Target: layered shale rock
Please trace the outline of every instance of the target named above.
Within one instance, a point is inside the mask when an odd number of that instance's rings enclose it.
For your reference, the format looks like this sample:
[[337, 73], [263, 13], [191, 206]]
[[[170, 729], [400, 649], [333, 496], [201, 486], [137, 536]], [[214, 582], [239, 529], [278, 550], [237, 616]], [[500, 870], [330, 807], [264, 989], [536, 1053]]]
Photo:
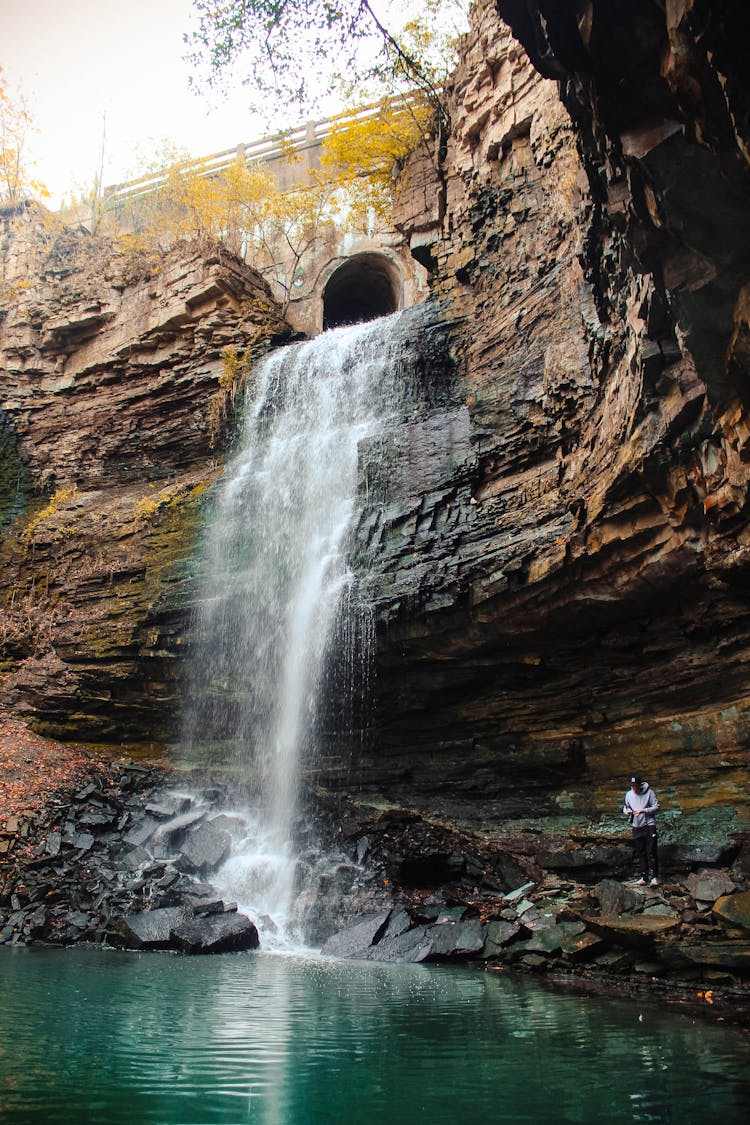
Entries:
[[253, 359], [287, 331], [260, 276], [215, 246], [176, 248], [157, 264], [118, 250], [109, 240], [62, 228], [53, 217], [34, 211], [5, 216], [3, 307], [0, 317], [0, 402], [3, 439], [2, 492], [8, 529], [2, 548], [2, 598], [3, 677], [0, 700], [33, 719], [37, 727], [73, 739], [147, 741], [164, 737], [173, 725], [176, 671], [189, 599], [186, 591], [204, 491], [220, 471], [219, 450], [225, 444], [235, 399]]
[[636, 764], [647, 770], [674, 819], [701, 807], [714, 809], [706, 832], [729, 833], [746, 817], [748, 713], [748, 542], [747, 287], [750, 271], [745, 75], [738, 63], [747, 21], [723, 4], [626, 5], [552, 4], [530, 1], [497, 5], [480, 5], [448, 98], [453, 126], [443, 148], [417, 158], [405, 177], [398, 222], [422, 262], [429, 263], [456, 365], [450, 391], [453, 407], [414, 419], [402, 446], [440, 451], [401, 478], [379, 533], [383, 548], [378, 603], [378, 726], [362, 777], [395, 799], [486, 824], [509, 817], [614, 812], [623, 778]]
[[92, 942], [138, 949], [167, 949], [190, 953], [230, 952], [258, 948], [257, 927], [231, 903], [224, 902], [213, 885], [203, 880], [217, 871], [228, 850], [229, 836], [222, 826], [233, 818], [213, 814], [189, 795], [169, 788], [170, 776], [131, 762], [91, 760], [91, 777], [80, 790], [67, 784], [34, 809], [28, 808], [10, 819], [0, 815], [0, 944]]
[[[319, 776], [486, 831], [517, 819], [549, 818], [563, 830], [617, 809], [627, 773], [640, 766], [658, 790], [673, 847], [725, 843], [746, 821], [750, 630], [748, 609], [749, 311], [747, 22], [736, 5], [680, 0], [663, 5], [501, 0], [478, 5], [448, 97], [452, 129], [418, 152], [402, 177], [396, 219], [418, 260], [431, 269], [435, 327], [423, 329], [413, 402], [367, 490], [373, 501], [356, 531], [355, 558], [368, 563], [375, 608], [375, 675], [358, 673], [376, 705], [369, 725], [357, 713], [354, 739], [336, 723], [346, 710], [336, 696]], [[256, 274], [216, 253], [173, 254], [151, 278], [87, 236], [49, 232], [27, 247], [17, 229], [4, 260], [16, 290], [1, 324], [0, 503], [13, 530], [3, 549], [4, 701], [55, 734], [115, 741], [162, 739], [173, 721], [175, 683], [193, 588], [191, 550], [233, 379], [246, 352], [257, 354], [284, 331]]]

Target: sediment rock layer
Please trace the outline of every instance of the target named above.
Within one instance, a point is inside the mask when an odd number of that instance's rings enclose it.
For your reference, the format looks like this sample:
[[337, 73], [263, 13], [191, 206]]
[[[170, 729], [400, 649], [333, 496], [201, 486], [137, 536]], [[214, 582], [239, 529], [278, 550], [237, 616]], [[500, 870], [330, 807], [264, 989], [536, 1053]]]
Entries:
[[122, 252], [109, 240], [61, 228], [53, 217], [33, 212], [12, 216], [5, 247], [4, 314], [0, 319], [0, 402], [5, 453], [2, 463], [7, 534], [0, 550], [3, 649], [0, 700], [34, 721], [37, 728], [71, 739], [146, 742], [162, 739], [174, 729], [174, 704], [189, 601], [189, 560], [195, 545], [204, 490], [219, 473], [236, 396], [254, 359], [288, 331], [259, 275], [215, 246], [176, 247], [157, 264]]
[[[357, 554], [371, 559], [376, 614], [375, 711], [353, 759], [331, 721], [327, 759], [339, 783], [488, 828], [510, 817], [588, 817], [614, 810], [632, 767], [645, 769], [674, 821], [702, 808], [709, 833], [722, 837], [746, 824], [750, 631], [748, 495], [750, 424], [747, 411], [750, 259], [748, 165], [747, 21], [732, 4], [683, 1], [621, 5], [501, 0], [478, 5], [448, 97], [451, 129], [415, 155], [402, 177], [396, 219], [417, 258], [431, 269], [436, 332], [425, 332], [424, 390], [392, 443], [378, 497], [358, 528]], [[89, 269], [72, 265], [80, 240], [69, 234], [48, 241], [24, 274], [11, 253], [9, 278], [31, 279], [1, 323], [3, 432], [1, 501], [13, 529], [3, 549], [4, 678], [0, 700], [58, 737], [159, 740], [174, 723], [175, 686], [192, 594], [190, 552], [227, 400], [225, 351], [258, 353], [284, 331], [255, 274], [217, 254], [167, 260], [158, 275], [137, 280], [91, 240]]]
[[453, 392], [465, 411], [461, 431], [428, 418], [444, 464], [452, 447], [458, 464], [435, 485], [414, 474], [407, 492], [390, 508], [379, 607], [378, 683], [381, 723], [363, 775], [398, 797], [462, 816], [588, 814], [614, 808], [622, 777], [636, 765], [648, 770], [676, 813], [711, 804], [746, 817], [748, 710], [748, 547], [747, 282], [750, 277], [746, 85], [735, 61], [747, 24], [723, 4], [626, 5], [549, 4], [507, 3], [480, 6], [449, 96], [452, 124], [443, 160], [420, 154], [406, 174], [398, 222], [433, 272], [433, 289], [450, 328], [457, 373]]

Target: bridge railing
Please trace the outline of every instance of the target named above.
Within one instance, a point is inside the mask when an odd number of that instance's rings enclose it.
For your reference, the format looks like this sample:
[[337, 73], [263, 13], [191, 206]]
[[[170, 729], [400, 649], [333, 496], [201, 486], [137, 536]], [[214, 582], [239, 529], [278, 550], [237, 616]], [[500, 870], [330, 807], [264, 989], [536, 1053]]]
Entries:
[[[105, 206], [112, 207], [120, 203], [131, 202], [157, 191], [167, 183], [171, 172], [208, 177], [220, 175], [239, 160], [248, 164], [285, 159], [293, 160], [296, 154], [320, 146], [335, 129], [372, 120], [381, 110], [381, 103], [376, 103], [362, 108], [308, 123], [296, 129], [264, 137], [204, 157], [175, 164], [169, 168], [128, 181], [109, 186], [103, 190]], [[414, 95], [407, 94], [391, 100], [390, 105], [395, 108], [404, 107], [414, 100]]]

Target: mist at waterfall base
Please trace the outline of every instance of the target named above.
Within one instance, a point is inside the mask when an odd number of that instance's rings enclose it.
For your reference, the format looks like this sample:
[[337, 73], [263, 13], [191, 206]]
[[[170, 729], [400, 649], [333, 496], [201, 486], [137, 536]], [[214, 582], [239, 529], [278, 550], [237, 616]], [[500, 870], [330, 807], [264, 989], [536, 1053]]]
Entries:
[[[377, 501], [377, 466], [414, 387], [412, 345], [425, 312], [415, 310], [364, 324], [331, 330], [311, 341], [275, 351], [251, 373], [245, 401], [243, 431], [221, 483], [204, 540], [202, 564], [205, 577], [197, 614], [183, 740], [231, 773], [244, 798], [234, 809], [235, 842], [232, 856], [212, 881], [258, 924], [263, 944], [287, 946], [302, 942], [299, 894], [300, 777], [314, 768], [324, 727], [326, 749], [355, 741], [366, 703], [371, 629], [366, 590], [367, 560], [360, 556], [356, 570], [351, 563], [354, 531], [366, 507]], [[311, 874], [308, 863], [305, 883], [309, 899]]]

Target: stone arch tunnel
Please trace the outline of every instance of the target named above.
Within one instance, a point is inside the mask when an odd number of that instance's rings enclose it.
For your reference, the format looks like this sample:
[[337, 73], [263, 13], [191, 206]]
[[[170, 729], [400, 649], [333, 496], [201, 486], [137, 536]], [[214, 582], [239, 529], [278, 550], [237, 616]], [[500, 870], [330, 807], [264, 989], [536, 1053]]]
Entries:
[[383, 254], [372, 252], [363, 252], [350, 257], [335, 269], [328, 279], [323, 290], [323, 329], [367, 321], [394, 312], [403, 306], [403, 285], [401, 275], [397, 265]]

